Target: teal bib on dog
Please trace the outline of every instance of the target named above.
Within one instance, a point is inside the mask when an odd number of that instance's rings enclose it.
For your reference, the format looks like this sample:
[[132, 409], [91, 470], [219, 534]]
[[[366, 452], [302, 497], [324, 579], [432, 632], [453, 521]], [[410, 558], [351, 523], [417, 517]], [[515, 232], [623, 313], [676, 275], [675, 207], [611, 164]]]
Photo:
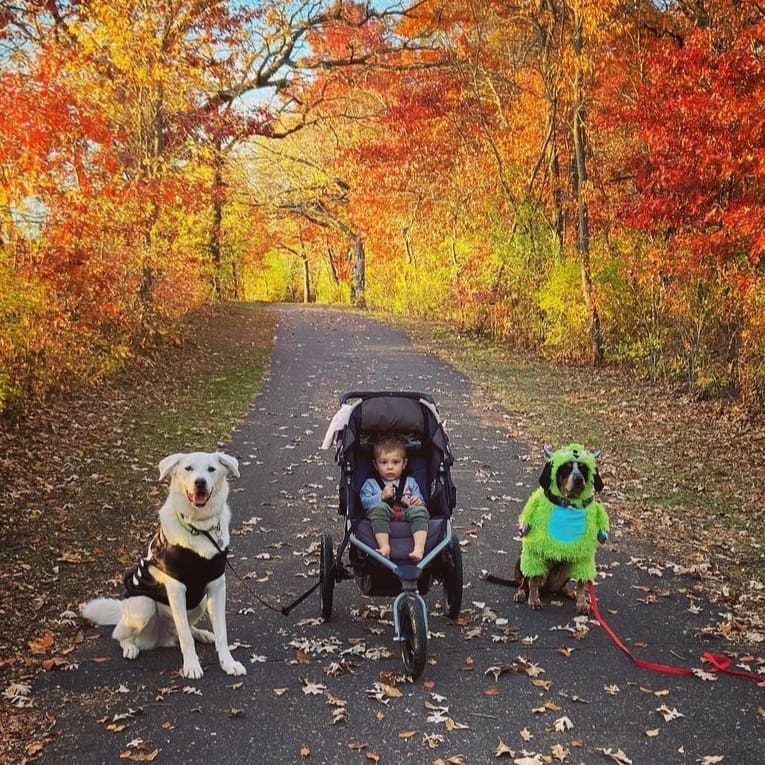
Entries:
[[562, 507], [554, 504], [548, 525], [548, 536], [555, 541], [567, 544], [576, 542], [583, 537], [585, 530], [585, 508]]

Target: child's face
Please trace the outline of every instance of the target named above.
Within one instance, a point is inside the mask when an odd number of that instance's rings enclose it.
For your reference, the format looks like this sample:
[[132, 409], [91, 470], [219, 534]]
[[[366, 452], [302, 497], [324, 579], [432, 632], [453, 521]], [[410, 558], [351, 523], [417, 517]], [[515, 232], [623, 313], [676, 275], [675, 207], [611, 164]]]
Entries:
[[399, 450], [383, 451], [375, 460], [375, 465], [379, 475], [385, 480], [394, 480], [399, 478], [402, 474], [407, 462], [404, 454]]

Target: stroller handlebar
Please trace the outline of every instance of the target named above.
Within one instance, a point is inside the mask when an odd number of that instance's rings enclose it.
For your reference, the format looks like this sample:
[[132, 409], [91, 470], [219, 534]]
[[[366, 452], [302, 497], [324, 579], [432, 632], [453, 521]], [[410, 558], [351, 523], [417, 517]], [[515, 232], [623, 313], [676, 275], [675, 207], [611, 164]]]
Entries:
[[436, 405], [435, 398], [430, 394], [413, 391], [351, 391], [339, 396], [340, 405], [347, 403], [350, 399], [365, 399], [378, 397], [405, 398], [417, 400], [423, 400], [434, 406]]

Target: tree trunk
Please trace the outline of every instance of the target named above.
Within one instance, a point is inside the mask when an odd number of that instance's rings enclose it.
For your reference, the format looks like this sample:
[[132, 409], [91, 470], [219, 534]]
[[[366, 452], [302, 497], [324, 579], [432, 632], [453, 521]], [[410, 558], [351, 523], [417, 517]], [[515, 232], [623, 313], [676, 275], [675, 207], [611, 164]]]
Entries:
[[212, 204], [212, 223], [209, 246], [210, 254], [213, 270], [213, 291], [215, 299], [219, 301], [223, 299], [222, 274], [222, 230], [223, 208], [223, 192], [224, 188], [222, 167], [223, 163], [221, 152], [220, 139], [215, 144], [215, 155], [213, 161]]
[[563, 190], [561, 184], [561, 178], [557, 144], [554, 137], [550, 146], [549, 163], [549, 169], [553, 191], [552, 192], [553, 217], [552, 224], [557, 250], [557, 254], [560, 259], [564, 251], [565, 233], [565, 219], [563, 209]]
[[309, 264], [308, 258], [305, 254], [301, 254], [300, 258], [302, 271], [303, 297], [303, 303], [306, 304], [312, 302], [311, 295], [311, 282]]
[[327, 253], [330, 270], [331, 275], [333, 284], [337, 285], [339, 283], [339, 279], [336, 265], [334, 252], [330, 244], [327, 247]]
[[405, 251], [405, 258], [407, 263], [412, 265], [416, 265], [415, 262], [410, 233], [408, 228], [404, 228], [402, 231], [404, 241]]
[[364, 242], [361, 236], [356, 235], [354, 242], [354, 260], [353, 281], [351, 291], [351, 299], [353, 304], [363, 307], [365, 303], [365, 255]]
[[586, 160], [586, 138], [584, 122], [585, 110], [583, 80], [583, 70], [581, 59], [583, 46], [582, 21], [578, 13], [574, 11], [572, 22], [572, 33], [574, 49], [576, 57], [576, 70], [574, 82], [573, 136], [575, 156], [574, 181], [577, 205], [578, 231], [577, 247], [580, 258], [583, 294], [589, 317], [592, 363], [596, 365], [602, 364], [603, 356], [602, 334], [597, 306], [594, 298], [591, 271], [589, 246], [590, 242], [586, 183], [588, 178]]

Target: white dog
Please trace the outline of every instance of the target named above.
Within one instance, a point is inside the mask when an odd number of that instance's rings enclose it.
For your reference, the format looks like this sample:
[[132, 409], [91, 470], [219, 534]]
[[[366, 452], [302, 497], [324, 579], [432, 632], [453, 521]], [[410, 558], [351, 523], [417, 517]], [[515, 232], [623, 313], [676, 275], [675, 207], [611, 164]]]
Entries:
[[[246, 675], [246, 668], [232, 657], [228, 644], [225, 607], [226, 594], [225, 569], [229, 540], [228, 473], [239, 476], [238, 461], [227, 453], [197, 453], [169, 455], [159, 463], [160, 481], [169, 475], [171, 479], [168, 497], [159, 512], [159, 529], [150, 542], [148, 551], [135, 566], [124, 575], [128, 596], [123, 600], [100, 598], [88, 602], [81, 607], [82, 616], [98, 625], [116, 625], [111, 637], [119, 641], [126, 659], [135, 659], [142, 650], [180, 644], [183, 660], [182, 677], [198, 679], [203, 673], [193, 642], [215, 643], [221, 668], [229, 675]], [[195, 624], [206, 610], [214, 632], [197, 628]]]

